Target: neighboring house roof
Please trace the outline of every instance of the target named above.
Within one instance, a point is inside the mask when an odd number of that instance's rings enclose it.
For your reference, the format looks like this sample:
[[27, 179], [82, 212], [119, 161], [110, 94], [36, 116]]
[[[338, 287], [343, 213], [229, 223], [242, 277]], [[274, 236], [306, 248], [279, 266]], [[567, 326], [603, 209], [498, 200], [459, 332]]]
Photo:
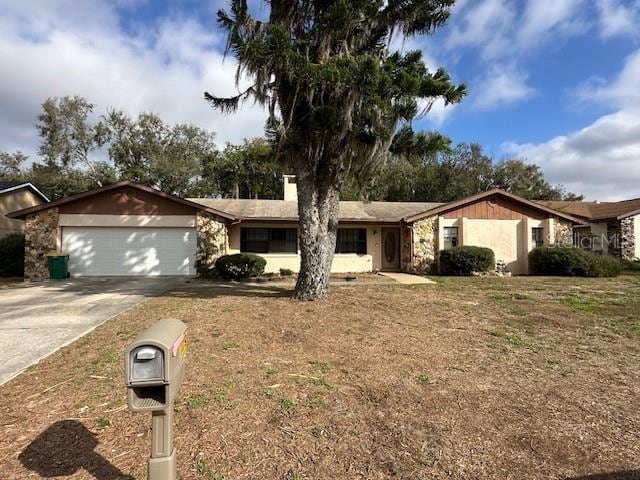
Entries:
[[[297, 201], [238, 199], [219, 199], [191, 198], [190, 201], [227, 212], [243, 220], [266, 221], [298, 221]], [[425, 202], [379, 202], [341, 201], [339, 208], [339, 220], [343, 222], [362, 222], [395, 223], [399, 222], [404, 218], [442, 205], [441, 203]]]
[[115, 189], [123, 187], [130, 187], [154, 194], [178, 203], [192, 207], [231, 221], [239, 220], [234, 216], [225, 212], [196, 203], [165, 193], [149, 187], [128, 181], [122, 181], [90, 191], [77, 194], [52, 202], [24, 209], [7, 214], [7, 217], [24, 219], [27, 215], [73, 202]]
[[539, 203], [528, 200], [500, 189], [494, 189], [464, 198], [460, 200], [440, 205], [412, 216], [406, 216], [403, 220], [408, 223], [412, 223], [419, 220], [436, 215], [471, 204], [486, 198], [497, 195], [506, 198], [510, 200], [554, 216], [557, 216], [578, 224], [582, 224], [583, 220], [568, 214], [548, 207]]
[[640, 213], [640, 198], [616, 202], [595, 202], [573, 201], [537, 201], [541, 204], [554, 209], [593, 221], [599, 220], [620, 219]]
[[20, 181], [0, 181], [0, 195], [6, 194], [12, 192], [22, 189], [26, 188], [31, 190], [35, 194], [41, 198], [45, 202], [51, 201], [34, 185], [30, 182]]

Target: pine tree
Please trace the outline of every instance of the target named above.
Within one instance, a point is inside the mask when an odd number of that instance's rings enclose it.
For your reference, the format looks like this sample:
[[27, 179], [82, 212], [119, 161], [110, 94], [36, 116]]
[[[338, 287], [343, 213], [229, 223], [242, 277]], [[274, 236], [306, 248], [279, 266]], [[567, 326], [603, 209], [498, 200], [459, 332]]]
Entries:
[[269, 7], [269, 19], [262, 23], [249, 14], [246, 0], [231, 0], [230, 11], [218, 11], [218, 22], [228, 35], [227, 49], [238, 61], [237, 80], [245, 76], [251, 79], [251, 86], [233, 98], [221, 98], [205, 92], [205, 98], [215, 107], [226, 112], [234, 112], [242, 101], [252, 99], [268, 107], [267, 131], [275, 145], [276, 152], [297, 176], [301, 264], [295, 295], [298, 299], [311, 300], [326, 296], [336, 240], [340, 187], [347, 178], [364, 184], [385, 160], [399, 126], [427, 112], [436, 100], [443, 99], [446, 104], [459, 102], [465, 94], [465, 86], [453, 84], [447, 72], [442, 69], [432, 72], [425, 67], [420, 50], [403, 53], [390, 51], [394, 40], [432, 33], [448, 19], [454, 0], [276, 0], [264, 1]]

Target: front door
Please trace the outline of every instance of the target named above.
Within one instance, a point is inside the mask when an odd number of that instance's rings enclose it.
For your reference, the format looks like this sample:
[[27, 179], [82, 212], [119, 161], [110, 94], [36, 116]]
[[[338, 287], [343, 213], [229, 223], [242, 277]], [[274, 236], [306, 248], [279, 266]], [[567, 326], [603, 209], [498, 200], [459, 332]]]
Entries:
[[382, 270], [400, 270], [400, 228], [381, 228], [382, 242]]

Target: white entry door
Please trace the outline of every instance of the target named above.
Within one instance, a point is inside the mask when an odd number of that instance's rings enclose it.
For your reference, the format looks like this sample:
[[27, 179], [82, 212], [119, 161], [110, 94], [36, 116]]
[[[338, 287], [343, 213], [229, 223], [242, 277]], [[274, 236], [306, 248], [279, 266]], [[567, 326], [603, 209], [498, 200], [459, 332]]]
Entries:
[[90, 227], [64, 227], [62, 233], [62, 250], [69, 255], [69, 271], [72, 276], [177, 276], [195, 275], [196, 233], [194, 228], [112, 228]]

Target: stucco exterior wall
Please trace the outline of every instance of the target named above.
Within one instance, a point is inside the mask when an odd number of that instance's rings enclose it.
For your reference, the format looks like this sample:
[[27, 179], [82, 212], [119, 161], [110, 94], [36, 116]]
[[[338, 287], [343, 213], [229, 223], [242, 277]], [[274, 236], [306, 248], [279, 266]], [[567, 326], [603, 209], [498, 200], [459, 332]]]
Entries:
[[25, 278], [34, 281], [40, 281], [48, 278], [48, 264], [47, 255], [51, 252], [58, 250], [58, 208], [52, 208], [30, 215], [26, 218], [25, 225]]
[[12, 212], [38, 205], [43, 203], [42, 199], [36, 195], [30, 190], [25, 188], [0, 195], [0, 237], [13, 233], [19, 233], [24, 231], [24, 221], [6, 217], [6, 214]]
[[[363, 255], [353, 254], [335, 254], [331, 271], [335, 273], [363, 273], [381, 269], [382, 264], [381, 233], [381, 225], [347, 224], [339, 228], [364, 228], [367, 232], [367, 254]], [[240, 253], [241, 245], [241, 228], [297, 228], [297, 223], [255, 222], [242, 222], [242, 223], [230, 226], [228, 232], [228, 254]], [[299, 254], [287, 253], [270, 253], [258, 254], [267, 260], [265, 273], [277, 273], [282, 268], [298, 272], [300, 267], [300, 259]]]
[[490, 248], [495, 254], [496, 263], [500, 261], [504, 262], [508, 271], [515, 275], [527, 273], [527, 256], [522, 254], [524, 245], [528, 245], [526, 220], [499, 220], [467, 219], [466, 221], [463, 245], [469, 245]]

